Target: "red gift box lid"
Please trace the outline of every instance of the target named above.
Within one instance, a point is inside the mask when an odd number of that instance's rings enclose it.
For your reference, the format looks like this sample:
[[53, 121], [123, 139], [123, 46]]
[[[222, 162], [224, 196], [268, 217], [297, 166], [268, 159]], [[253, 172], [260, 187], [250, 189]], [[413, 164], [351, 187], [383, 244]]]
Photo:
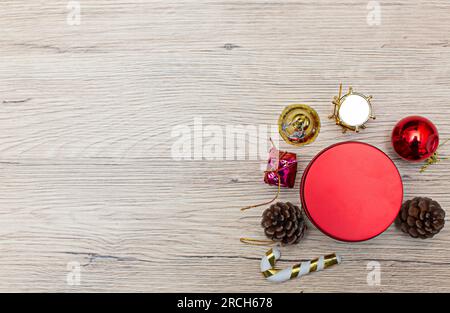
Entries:
[[377, 148], [366, 143], [349, 141], [336, 144], [329, 147], [320, 152], [309, 164], [304, 172], [300, 187], [300, 194], [302, 205], [311, 222], [322, 232], [335, 239], [343, 241], [361, 241], [371, 239], [384, 231], [392, 224], [400, 209], [403, 198], [403, 187], [401, 177], [398, 170], [392, 160], [383, 152]]

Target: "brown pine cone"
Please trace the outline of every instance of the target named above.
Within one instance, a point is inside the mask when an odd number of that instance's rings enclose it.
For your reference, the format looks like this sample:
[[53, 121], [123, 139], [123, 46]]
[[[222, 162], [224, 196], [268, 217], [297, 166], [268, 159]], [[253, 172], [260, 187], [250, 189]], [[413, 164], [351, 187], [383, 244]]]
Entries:
[[298, 206], [296, 206], [289, 202], [284, 203], [282, 202], [278, 202], [273, 204], [263, 212], [261, 225], [264, 229], [266, 236], [275, 241], [281, 242], [285, 245], [298, 243], [303, 236], [306, 229], [306, 224], [302, 213]]
[[429, 198], [423, 197], [416, 197], [411, 200], [404, 201], [399, 214], [396, 219], [396, 223], [400, 228], [404, 232], [415, 238], [419, 237], [423, 239], [432, 237], [440, 231], [444, 227], [445, 221], [445, 212], [437, 202]]

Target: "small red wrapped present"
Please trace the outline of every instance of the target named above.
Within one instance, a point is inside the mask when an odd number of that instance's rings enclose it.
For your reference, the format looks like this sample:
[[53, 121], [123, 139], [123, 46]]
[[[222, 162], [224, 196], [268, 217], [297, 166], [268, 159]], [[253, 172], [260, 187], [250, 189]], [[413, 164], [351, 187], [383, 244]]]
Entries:
[[264, 178], [264, 182], [270, 185], [292, 188], [294, 187], [297, 170], [297, 158], [296, 154], [284, 151], [280, 151], [274, 147], [272, 147], [269, 152], [269, 158]]

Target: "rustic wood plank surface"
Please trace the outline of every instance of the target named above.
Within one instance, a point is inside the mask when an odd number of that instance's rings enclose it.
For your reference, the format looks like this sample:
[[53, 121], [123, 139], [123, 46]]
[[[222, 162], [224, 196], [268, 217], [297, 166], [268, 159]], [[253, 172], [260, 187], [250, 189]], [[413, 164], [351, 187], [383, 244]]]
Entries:
[[[263, 160], [173, 160], [171, 151], [176, 139], [170, 135], [173, 127], [182, 124], [192, 130], [195, 118], [225, 130], [226, 125], [274, 125], [284, 105], [302, 101], [316, 108], [323, 125], [318, 139], [310, 146], [294, 149], [281, 142], [281, 148], [299, 153], [300, 165], [297, 181], [306, 165], [317, 152], [331, 144], [349, 139], [368, 142], [384, 150], [395, 162], [404, 178], [405, 199], [420, 195], [434, 197], [449, 213], [449, 164], [447, 160], [419, 175], [419, 165], [401, 161], [389, 145], [390, 132], [396, 121], [407, 115], [420, 114], [434, 120], [442, 138], [450, 138], [450, 18], [450, 2], [434, 0], [421, 1], [395, 0], [380, 1], [381, 17], [377, 26], [366, 19], [373, 10], [373, 2], [354, 0], [235, 1], [99, 0], [81, 1], [81, 25], [66, 23], [72, 10], [67, 1], [32, 1], [2, 0], [0, 10], [0, 291], [137, 291], [316, 292], [390, 292], [407, 291], [450, 292], [450, 226], [430, 241], [413, 240], [393, 227], [372, 241], [351, 244], [334, 241], [312, 227], [300, 245], [283, 249], [283, 265], [335, 251], [342, 253], [344, 261], [340, 266], [274, 287], [259, 275], [259, 260], [266, 248], [242, 245], [239, 236], [261, 237], [259, 208], [241, 214], [239, 207], [269, 199], [275, 190], [261, 182]], [[374, 96], [373, 104], [378, 118], [359, 134], [344, 134], [327, 118], [339, 81]], [[372, 286], [367, 283], [367, 263], [374, 260], [381, 264], [381, 284]], [[67, 283], [68, 262], [78, 262], [81, 267], [80, 285]], [[298, 190], [282, 190], [281, 199], [298, 202]], [[448, 146], [441, 153], [449, 155]]]

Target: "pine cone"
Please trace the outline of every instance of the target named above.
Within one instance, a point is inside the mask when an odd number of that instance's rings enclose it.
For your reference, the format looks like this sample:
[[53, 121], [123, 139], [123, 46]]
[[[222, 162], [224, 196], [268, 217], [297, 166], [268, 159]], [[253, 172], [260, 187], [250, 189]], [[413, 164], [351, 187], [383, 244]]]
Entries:
[[296, 206], [289, 202], [284, 203], [282, 202], [278, 202], [273, 204], [263, 212], [261, 225], [264, 229], [266, 236], [272, 239], [272, 240], [281, 242], [284, 244], [293, 244], [298, 243], [303, 236], [306, 229], [306, 224], [302, 213], [298, 206]]
[[438, 202], [426, 197], [416, 197], [411, 200], [404, 201], [399, 214], [396, 219], [396, 223], [400, 228], [404, 232], [415, 238], [419, 237], [423, 239], [432, 237], [440, 231], [444, 226], [445, 211], [441, 207]]

